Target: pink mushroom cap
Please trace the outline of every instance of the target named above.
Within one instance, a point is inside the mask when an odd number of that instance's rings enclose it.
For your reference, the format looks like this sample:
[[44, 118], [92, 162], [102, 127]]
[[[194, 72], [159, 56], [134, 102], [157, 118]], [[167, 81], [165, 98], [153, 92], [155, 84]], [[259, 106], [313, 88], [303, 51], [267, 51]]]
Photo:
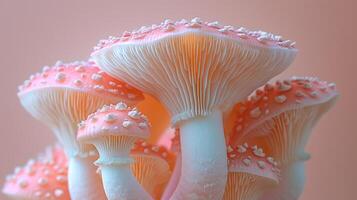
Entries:
[[[335, 84], [320, 80], [314, 77], [293, 77], [289, 79], [281, 81], [277, 81], [273, 84], [267, 84], [261, 88], [256, 90], [247, 100], [237, 104], [235, 107], [233, 112], [237, 112], [236, 122], [230, 138], [230, 143], [234, 145], [242, 138], [248, 134], [252, 130], [268, 119], [270, 119], [286, 111], [307, 107], [334, 101], [338, 96]], [[252, 134], [250, 137], [254, 137]]]
[[245, 173], [263, 177], [271, 179], [277, 183], [279, 182], [280, 170], [278, 167], [278, 163], [272, 157], [266, 156], [262, 148], [255, 145], [249, 147], [247, 143], [245, 143], [236, 147], [237, 148], [228, 147], [228, 156], [227, 154], [228, 160], [229, 172]]
[[18, 96], [23, 107], [35, 118], [47, 125], [54, 133], [66, 152], [67, 156], [87, 156], [89, 151], [91, 151], [91, 146], [79, 144], [76, 139], [77, 129], [77, 124], [91, 113], [106, 104], [113, 104], [123, 100], [130, 105], [134, 105], [144, 99], [143, 94], [138, 90], [121, 81], [114, 78], [99, 69], [97, 65], [92, 61], [84, 62], [63, 63], [59, 61], [52, 67], [45, 66], [41, 73], [30, 76], [30, 79], [25, 81], [23, 85], [19, 87]]
[[130, 108], [124, 103], [121, 102], [116, 105], [105, 106], [94, 113], [88, 116], [87, 120], [81, 122], [78, 126], [79, 126], [78, 133], [77, 137], [80, 142], [84, 142], [89, 140], [95, 138], [106, 136], [130, 136], [140, 138], [148, 138], [150, 133], [149, 128], [150, 124], [145, 116], [139, 112], [136, 108]]
[[123, 44], [130, 44], [135, 43], [139, 44], [143, 41], [147, 42], [150, 41], [154, 41], [169, 36], [191, 32], [199, 32], [233, 39], [254, 46], [276, 48], [284, 48], [291, 49], [295, 48], [295, 42], [288, 40], [284, 40], [281, 36], [262, 31], [251, 31], [243, 27], [236, 28], [232, 26], [219, 24], [217, 21], [213, 22], [202, 22], [199, 18], [195, 18], [190, 21], [183, 19], [176, 22], [168, 19], [158, 25], [144, 26], [137, 30], [131, 32], [125, 31], [121, 36], [117, 37], [110, 36], [108, 39], [100, 40], [98, 44], [94, 48], [92, 55], [96, 54], [99, 50], [116, 45]]
[[131, 156], [135, 157], [135, 161], [131, 165], [131, 169], [134, 175], [137, 179], [140, 184], [152, 195], [154, 199], [159, 199], [163, 192], [170, 177], [171, 173], [171, 165], [174, 160], [175, 156], [164, 147], [162, 146], [151, 144], [146, 141], [142, 140], [137, 140], [131, 150]]
[[133, 147], [131, 150], [131, 155], [137, 155], [150, 156], [162, 159], [169, 163], [170, 162], [172, 162], [174, 155], [165, 147], [164, 146], [151, 144], [144, 140], [139, 140], [135, 142]]
[[57, 146], [47, 149], [45, 153], [41, 155], [35, 160], [31, 160], [23, 167], [17, 167], [13, 175], [9, 175], [3, 188], [2, 192], [11, 198], [16, 199], [22, 199], [26, 200], [41, 199], [68, 200], [70, 199], [67, 182], [67, 169], [68, 165], [66, 157], [63, 150], [60, 147]]
[[138, 90], [125, 83], [110, 76], [106, 73], [100, 70], [98, 66], [93, 61], [83, 62], [63, 63], [59, 61], [53, 67], [43, 66], [42, 72], [31, 76], [30, 79], [25, 81], [23, 85], [19, 86], [19, 96], [36, 90], [48, 88], [65, 88], [85, 92], [87, 92], [101, 96], [119, 98], [128, 102], [137, 102], [143, 100], [144, 98], [143, 94]]

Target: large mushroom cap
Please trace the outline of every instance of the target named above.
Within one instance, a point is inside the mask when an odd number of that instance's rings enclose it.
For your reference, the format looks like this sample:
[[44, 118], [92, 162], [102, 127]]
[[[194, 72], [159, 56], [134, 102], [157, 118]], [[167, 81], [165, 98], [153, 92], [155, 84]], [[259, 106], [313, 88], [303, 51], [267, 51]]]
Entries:
[[66, 200], [70, 199], [68, 190], [67, 179], [67, 159], [62, 149], [57, 146], [48, 149], [35, 160], [29, 160], [24, 167], [17, 167], [13, 175], [9, 175], [3, 188], [3, 193], [12, 199], [31, 200], [53, 199], [54, 200]]
[[266, 155], [262, 148], [261, 148], [256, 145], [250, 146], [246, 143], [245, 143], [234, 148], [230, 146], [228, 148], [228, 163], [229, 161], [228, 178], [224, 198], [226, 200], [254, 200], [258, 199], [265, 190], [277, 185], [279, 182], [280, 171], [277, 166], [277, 162], [271, 157]]
[[106, 48], [109, 48], [114, 45], [119, 44], [144, 43], [143, 42], [159, 40], [163, 37], [172, 36], [172, 35], [181, 34], [185, 32], [204, 32], [208, 34], [231, 37], [230, 38], [234, 39], [241, 39], [238, 41], [249, 43], [252, 45], [261, 46], [267, 45], [284, 47], [285, 48], [294, 48], [295, 42], [288, 40], [284, 41], [281, 36], [266, 32], [262, 31], [251, 31], [243, 27], [236, 28], [232, 26], [228, 25], [227, 26], [219, 24], [217, 21], [213, 22], [204, 22], [200, 19], [196, 17], [189, 21], [183, 19], [175, 22], [168, 19], [163, 22], [159, 25], [144, 26], [137, 30], [131, 32], [125, 31], [121, 36], [117, 37], [111, 36], [107, 39], [100, 40], [98, 44], [94, 47], [94, 51], [91, 53], [94, 55], [99, 51]]
[[33, 74], [19, 89], [18, 96], [24, 108], [34, 117], [49, 126], [53, 131], [69, 156], [85, 153], [85, 148], [76, 142], [77, 123], [78, 123], [100, 107], [106, 104], [115, 103], [119, 101], [124, 101], [131, 105], [143, 100], [143, 96], [141, 92], [125, 83], [119, 80], [113, 78], [98, 68], [92, 61], [86, 62], [77, 62], [65, 64], [58, 61], [54, 67], [44, 67], [41, 73]]
[[149, 144], [148, 142], [141, 140], [136, 142], [131, 151], [131, 155], [134, 157], [135, 161], [131, 165], [131, 169], [133, 174], [141, 185], [152, 195], [154, 199], [160, 199], [162, 193], [170, 177], [171, 172], [169, 162], [171, 162], [173, 155], [164, 147], [156, 145]]
[[297, 51], [294, 47], [294, 43], [288, 40], [283, 41], [281, 37], [262, 31], [250, 31], [244, 28], [235, 28], [231, 26], [223, 26], [215, 22], [202, 22], [199, 18], [195, 18], [190, 21], [182, 20], [174, 22], [170, 20], [166, 20], [159, 25], [153, 25], [149, 27], [143, 27], [136, 31], [123, 33], [121, 37], [111, 37], [107, 40], [102, 40], [92, 53], [92, 57], [104, 71], [127, 82], [159, 99], [168, 108], [172, 115], [173, 125], [180, 121], [198, 116], [207, 116], [216, 109], [226, 111], [236, 102], [247, 96], [250, 92], [287, 68], [294, 58]]
[[277, 151], [273, 154], [279, 159], [286, 160], [290, 157], [293, 158], [296, 153], [303, 153], [303, 148], [307, 141], [311, 129], [316, 123], [321, 116], [331, 108], [338, 96], [335, 84], [322, 81], [316, 78], [308, 77], [293, 77], [286, 80], [278, 81], [273, 84], [267, 84], [261, 89], [256, 90], [247, 100], [236, 105], [234, 112], [237, 112], [236, 123], [230, 139], [230, 144], [236, 144], [248, 138], [252, 138], [260, 136], [266, 136], [270, 142], [273, 151]]

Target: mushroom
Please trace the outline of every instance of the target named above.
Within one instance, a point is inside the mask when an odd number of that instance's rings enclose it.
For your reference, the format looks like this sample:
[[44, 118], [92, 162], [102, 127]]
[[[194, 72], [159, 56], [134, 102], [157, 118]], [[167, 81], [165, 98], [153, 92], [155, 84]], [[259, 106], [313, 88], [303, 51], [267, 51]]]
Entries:
[[64, 149], [69, 159], [69, 187], [72, 200], [81, 200], [84, 198], [90, 200], [104, 199], [105, 197], [100, 177], [96, 172], [96, 167], [92, 164], [96, 158], [94, 147], [79, 144], [76, 139], [77, 125], [80, 121], [86, 119], [87, 116], [105, 104], [116, 103], [121, 100], [125, 100], [129, 105], [134, 104], [143, 99], [142, 93], [123, 82], [115, 79], [99, 69], [91, 60], [87, 62], [77, 62], [65, 64], [61, 62], [57, 62], [53, 67], [44, 67], [41, 73], [33, 75], [20, 86], [18, 96], [22, 105], [31, 115], [45, 124], [51, 129]]
[[134, 175], [140, 184], [144, 187], [147, 192], [149, 192], [154, 199], [160, 199], [163, 191], [170, 177], [171, 173], [169, 163], [173, 155], [167, 151], [163, 146], [153, 145], [143, 140], [138, 140], [134, 145], [131, 151], [131, 156], [136, 160], [131, 164], [131, 169]]
[[[216, 22], [206, 23], [197, 18], [190, 21], [184, 20], [176, 21], [166, 20], [159, 25], [154, 25], [130, 32], [125, 32], [121, 37], [111, 37], [107, 40], [101, 40], [92, 53], [92, 57], [103, 70], [114, 76], [123, 80], [156, 98], [164, 104], [171, 114], [172, 126], [180, 128], [182, 147], [182, 174], [177, 188], [172, 199], [193, 199], [199, 196], [204, 199], [221, 199], [223, 195], [227, 172], [226, 147], [222, 122], [222, 113], [227, 111], [238, 101], [243, 99], [251, 92], [288, 67], [294, 58], [297, 51], [294, 47], [294, 43], [273, 34], [261, 31], [249, 31], [243, 28], [235, 28], [231, 26], [223, 26]], [[213, 186], [208, 189], [207, 184]]]
[[3, 193], [8, 197], [15, 200], [35, 200], [42, 199], [65, 200], [70, 200], [67, 181], [67, 165], [68, 167], [67, 159], [62, 149], [57, 146], [46, 149], [45, 153], [36, 159], [30, 159], [24, 167], [16, 167], [14, 174], [7, 176], [5, 184], [2, 190]]
[[256, 145], [250, 146], [246, 143], [245, 143], [234, 148], [230, 146], [228, 148], [228, 178], [223, 200], [258, 200], [262, 195], [265, 191], [277, 185], [279, 181], [279, 170], [277, 166], [277, 162], [271, 157], [266, 155], [262, 148], [261, 148]]
[[268, 194], [264, 196], [264, 200], [271, 199], [276, 199], [291, 200], [298, 199], [303, 190], [305, 180], [304, 173], [304, 161], [308, 159], [309, 155], [304, 150], [312, 131], [312, 129], [321, 117], [324, 114], [333, 106], [338, 96], [334, 83], [328, 83], [312, 77], [293, 77], [286, 80], [278, 81], [274, 84], [268, 84], [251, 95], [249, 99], [237, 105], [234, 112], [238, 113], [234, 130], [231, 136], [230, 143], [234, 145], [244, 140], [253, 140], [258, 141], [271, 147], [272, 154], [281, 165], [282, 173], [282, 180], [278, 187]]
[[149, 123], [146, 117], [140, 113], [136, 108], [132, 109], [124, 103], [121, 102], [115, 105], [105, 106], [96, 112], [88, 116], [88, 118], [79, 124], [78, 135], [77, 137], [80, 143], [93, 144], [99, 153], [99, 158], [95, 163], [101, 171], [104, 190], [108, 199], [113, 200], [123, 199], [130, 200], [141, 200], [152, 199], [148, 193], [142, 188], [133, 175], [131, 171], [130, 166], [133, 160], [130, 156], [130, 151], [134, 143], [138, 139], [144, 139], [148, 138], [150, 133], [149, 128]]
[[[167, 200], [171, 197], [177, 186], [181, 173], [181, 162], [182, 164], [181, 158], [180, 145], [181, 147], [180, 138], [180, 132], [178, 128], [174, 129], [170, 128], [169, 130], [162, 135], [159, 142], [164, 143], [166, 143], [168, 147], [176, 156], [175, 160], [175, 164], [173, 172], [162, 197], [163, 200]], [[170, 141], [163, 142], [167, 139], [165, 138], [170, 138]]]

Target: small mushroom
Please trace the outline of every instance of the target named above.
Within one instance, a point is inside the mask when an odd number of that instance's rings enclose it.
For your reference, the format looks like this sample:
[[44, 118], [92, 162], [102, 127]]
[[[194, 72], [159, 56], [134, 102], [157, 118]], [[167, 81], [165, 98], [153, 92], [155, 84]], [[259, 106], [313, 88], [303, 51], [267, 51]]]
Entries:
[[[78, 134], [77, 138], [80, 143], [94, 145], [99, 154], [99, 158], [95, 163], [99, 168], [101, 172], [104, 189], [108, 200], [115, 200], [122, 199], [133, 200], [142, 199], [140, 200], [152, 199], [149, 193], [144, 190], [132, 174], [130, 167], [133, 161], [130, 155], [130, 152], [135, 141], [139, 139], [144, 139], [148, 138], [150, 133], [149, 128], [150, 125], [145, 116], [140, 113], [137, 109], [132, 109], [124, 103], [121, 102], [115, 105], [104, 106], [81, 123], [78, 130]], [[96, 118], [97, 119], [93, 122], [92, 118]]]

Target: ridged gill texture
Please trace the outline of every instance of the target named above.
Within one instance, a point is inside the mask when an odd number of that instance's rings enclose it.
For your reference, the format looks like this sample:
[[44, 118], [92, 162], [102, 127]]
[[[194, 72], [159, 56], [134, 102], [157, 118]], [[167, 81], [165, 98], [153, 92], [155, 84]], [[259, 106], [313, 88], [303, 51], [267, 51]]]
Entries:
[[97, 95], [91, 95], [87, 93], [65, 88], [47, 88], [27, 93], [21, 94], [20, 99], [22, 105], [35, 118], [43, 122], [53, 130], [61, 145], [63, 145], [65, 151], [68, 156], [74, 156], [88, 153], [88, 147], [77, 142], [76, 136], [77, 134], [77, 125], [81, 120], [86, 119], [88, 115], [95, 111], [103, 105], [111, 103], [116, 103], [116, 98], [105, 97]]
[[153, 41], [114, 45], [110, 48], [106, 48], [93, 55], [94, 58], [103, 70], [156, 97], [165, 105], [171, 113], [173, 125], [182, 120], [200, 116], [207, 116], [216, 109], [226, 110], [272, 77], [283, 71], [293, 60], [296, 50], [290, 50], [278, 48], [259, 47], [221, 36], [213, 35], [198, 31], [189, 31], [171, 35]]
[[270, 188], [274, 186], [275, 185], [273, 181], [268, 179], [264, 177], [260, 177], [252, 174], [246, 173], [233, 172], [229, 172], [227, 182], [226, 188], [223, 200], [258, 200], [259, 198], [265, 190]]
[[169, 179], [171, 174], [168, 163], [164, 160], [153, 156], [141, 155], [133, 155], [135, 160], [131, 165], [131, 169], [138, 182], [144, 187], [147, 192], [149, 192], [154, 199], [160, 199], [163, 191]]
[[283, 164], [288, 164], [288, 163], [300, 160], [306, 160], [306, 153], [303, 151], [306, 145], [312, 129], [322, 115], [326, 112], [326, 108], [331, 106], [332, 102], [328, 102], [319, 107], [312, 106], [300, 109], [296, 109], [285, 112], [267, 121], [251, 132], [267, 132], [269, 129], [269, 134], [263, 139], [272, 147], [273, 155]]

